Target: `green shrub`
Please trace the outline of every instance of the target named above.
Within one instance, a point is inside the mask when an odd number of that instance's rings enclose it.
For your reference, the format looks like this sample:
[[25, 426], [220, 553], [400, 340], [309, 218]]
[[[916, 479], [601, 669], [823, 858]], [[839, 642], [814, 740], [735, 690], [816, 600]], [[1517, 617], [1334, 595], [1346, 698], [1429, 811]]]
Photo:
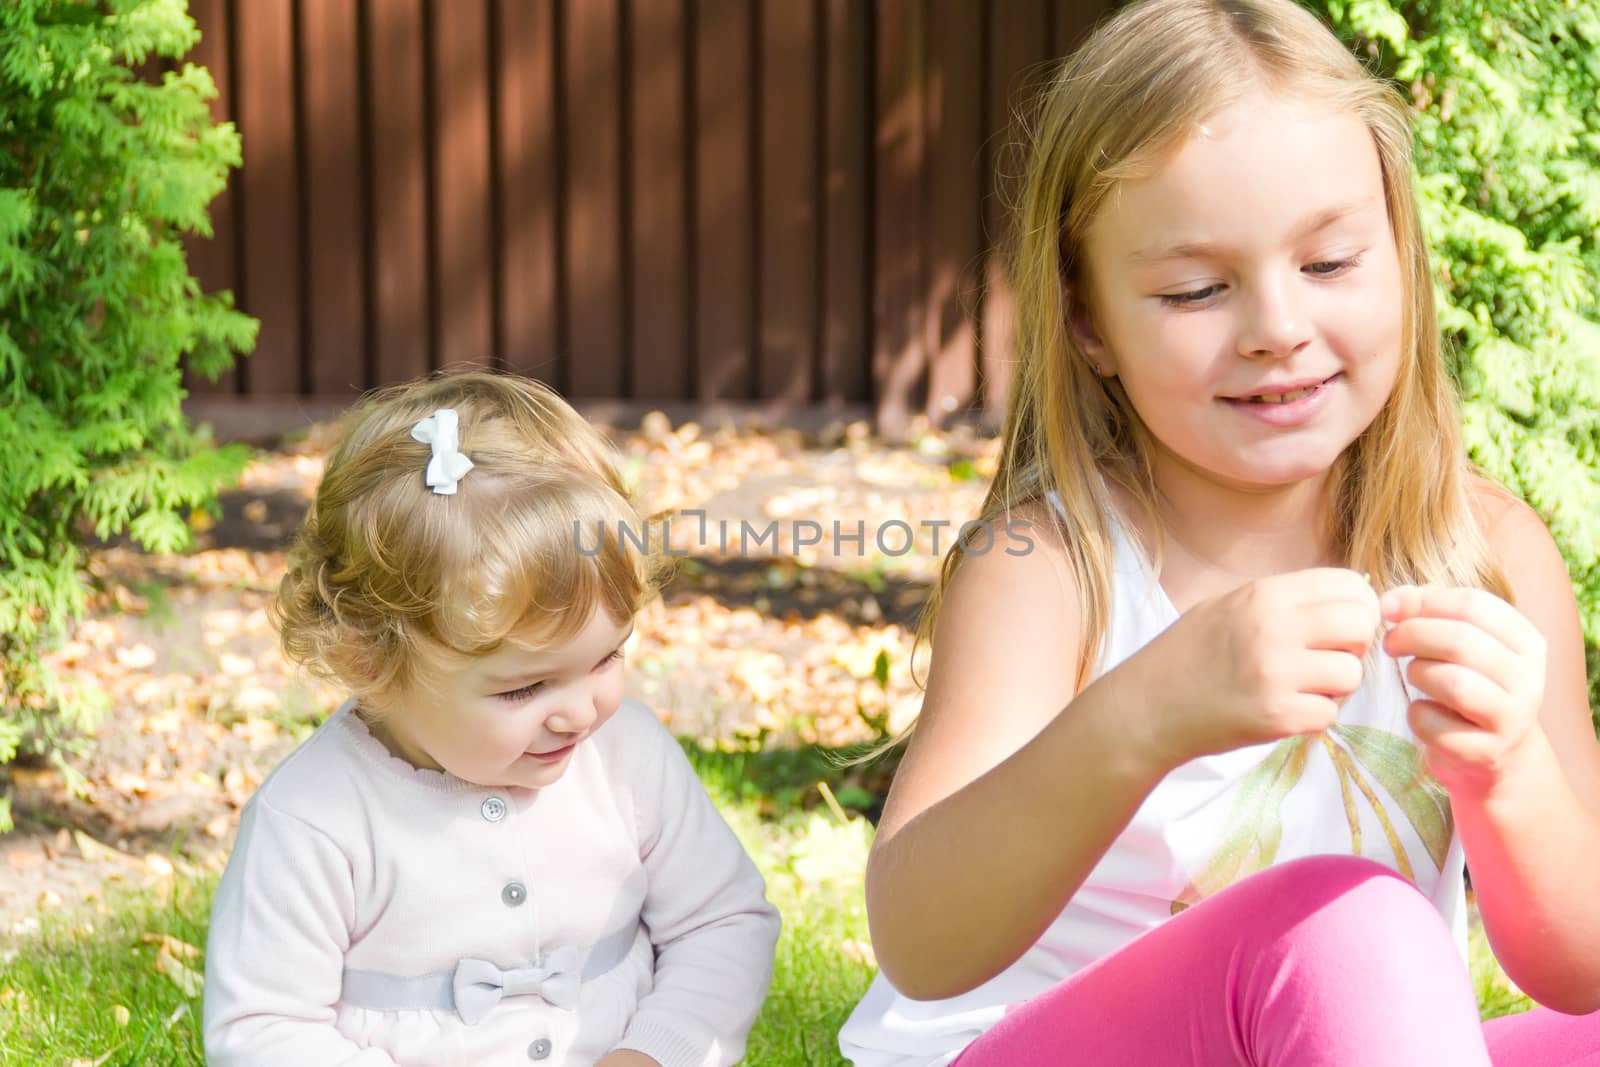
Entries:
[[[181, 0], [6, 0], [0, 7], [0, 472], [0, 758], [1, 765], [23, 749], [54, 756], [95, 715], [95, 696], [61, 684], [41, 662], [39, 653], [83, 607], [79, 542], [87, 529], [103, 539], [125, 531], [149, 550], [170, 551], [186, 543], [185, 509], [206, 506], [243, 465], [243, 450], [211, 448], [183, 419], [180, 361], [213, 378], [254, 343], [256, 321], [233, 309], [231, 294], [204, 295], [188, 271], [179, 236], [186, 231], [210, 235], [207, 207], [240, 161], [239, 137], [230, 124], [214, 125], [206, 103], [216, 92], [207, 72], [190, 64], [150, 85], [132, 72], [153, 55], [177, 60], [199, 39]], [[0, 830], [9, 824], [9, 811], [0, 799]]]
[[1414, 103], [1422, 208], [1435, 262], [1441, 321], [1452, 350], [1452, 370], [1461, 389], [1465, 439], [1474, 459], [1487, 473], [1522, 495], [1546, 520], [1569, 565], [1588, 643], [1592, 708], [1600, 690], [1600, 389], [1600, 12], [1587, 0], [1319, 0], [1315, 4], [1354, 49], [1409, 89]]

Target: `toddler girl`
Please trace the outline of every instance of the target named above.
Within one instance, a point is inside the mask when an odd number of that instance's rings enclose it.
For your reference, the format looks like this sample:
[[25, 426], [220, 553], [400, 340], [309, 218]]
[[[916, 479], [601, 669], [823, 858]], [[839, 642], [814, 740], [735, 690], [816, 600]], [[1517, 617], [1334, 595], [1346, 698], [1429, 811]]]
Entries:
[[600, 435], [546, 387], [513, 377], [472, 372], [389, 389], [358, 410], [332, 456], [290, 557], [276, 610], [287, 655], [346, 686], [352, 698], [271, 774], [246, 807], [233, 853], [215, 898], [207, 951], [204, 1031], [212, 1065], [558, 1064], [615, 1067], [726, 1065], [738, 1061], [769, 981], [779, 920], [758, 873], [710, 802], [680, 749], [648, 709], [623, 698], [622, 660], [636, 612], [653, 589], [653, 566], [618, 529], [639, 522]]

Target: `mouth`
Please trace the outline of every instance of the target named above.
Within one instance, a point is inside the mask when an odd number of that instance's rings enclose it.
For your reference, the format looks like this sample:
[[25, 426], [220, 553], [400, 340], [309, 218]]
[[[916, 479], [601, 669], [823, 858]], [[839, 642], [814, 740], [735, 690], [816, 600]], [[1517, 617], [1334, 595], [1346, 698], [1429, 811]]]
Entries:
[[557, 762], [572, 752], [575, 747], [576, 741], [560, 748], [546, 752], [528, 752], [524, 754], [541, 762]]
[[1225, 397], [1227, 401], [1254, 405], [1276, 405], [1291, 404], [1312, 395], [1325, 386], [1337, 379], [1340, 375], [1336, 374], [1330, 377], [1289, 383], [1267, 387], [1247, 394]]

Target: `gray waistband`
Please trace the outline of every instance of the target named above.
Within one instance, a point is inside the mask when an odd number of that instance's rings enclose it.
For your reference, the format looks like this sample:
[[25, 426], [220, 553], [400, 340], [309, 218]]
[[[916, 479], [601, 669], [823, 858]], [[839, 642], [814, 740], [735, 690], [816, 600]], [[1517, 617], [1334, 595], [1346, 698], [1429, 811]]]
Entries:
[[[424, 1010], [459, 1011], [455, 994], [456, 968], [416, 977], [348, 969], [343, 972], [341, 1002], [351, 1006], [381, 1011]], [[611, 934], [592, 945], [584, 956], [579, 972], [583, 982], [594, 980], [618, 967], [630, 954], [640, 928], [635, 924]], [[536, 967], [532, 963], [505, 968], [507, 974]], [[569, 951], [571, 947], [546, 954], [547, 960]]]

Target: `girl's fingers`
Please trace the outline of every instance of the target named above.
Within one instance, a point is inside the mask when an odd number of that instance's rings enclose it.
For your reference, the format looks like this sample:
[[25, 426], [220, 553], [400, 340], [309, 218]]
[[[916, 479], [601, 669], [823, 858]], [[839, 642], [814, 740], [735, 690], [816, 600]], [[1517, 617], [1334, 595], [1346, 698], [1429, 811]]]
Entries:
[[1292, 620], [1286, 620], [1286, 624], [1299, 627], [1304, 645], [1309, 648], [1337, 650], [1359, 656], [1364, 654], [1377, 634], [1380, 620], [1370, 593], [1367, 601], [1344, 599], [1319, 601], [1304, 604]]
[[1341, 700], [1360, 687], [1363, 675], [1363, 666], [1358, 654], [1322, 649], [1309, 649], [1297, 659], [1296, 689], [1299, 693], [1322, 695]]
[[1383, 619], [1397, 625], [1408, 619], [1421, 618], [1450, 619], [1472, 624], [1518, 655], [1544, 654], [1544, 637], [1529, 620], [1504, 600], [1482, 589], [1461, 587], [1425, 586], [1401, 586], [1386, 592], [1380, 602]]
[[1346, 568], [1320, 567], [1287, 573], [1264, 581], [1280, 582], [1291, 591], [1292, 599], [1302, 604], [1312, 604], [1326, 601], [1345, 600], [1367, 603], [1376, 601], [1376, 595], [1367, 577]]
[[1383, 648], [1393, 657], [1413, 656], [1418, 659], [1455, 663], [1479, 673], [1509, 691], [1521, 671], [1520, 657], [1515, 651], [1474, 623], [1450, 618], [1418, 616], [1401, 621], [1383, 637]]
[[1411, 703], [1408, 708], [1408, 721], [1412, 730], [1430, 754], [1441, 754], [1458, 763], [1466, 765], [1479, 765], [1492, 759], [1495, 746], [1494, 737], [1435, 701], [1419, 700]]
[[1425, 702], [1443, 707], [1475, 728], [1494, 730], [1502, 716], [1508, 694], [1504, 689], [1477, 671], [1452, 662], [1416, 658], [1406, 667], [1407, 680], [1431, 699]]
[[1287, 734], [1301, 734], [1312, 733], [1326, 729], [1336, 721], [1339, 709], [1339, 700], [1333, 696], [1312, 692], [1298, 692], [1289, 695], [1280, 710], [1278, 721]]

